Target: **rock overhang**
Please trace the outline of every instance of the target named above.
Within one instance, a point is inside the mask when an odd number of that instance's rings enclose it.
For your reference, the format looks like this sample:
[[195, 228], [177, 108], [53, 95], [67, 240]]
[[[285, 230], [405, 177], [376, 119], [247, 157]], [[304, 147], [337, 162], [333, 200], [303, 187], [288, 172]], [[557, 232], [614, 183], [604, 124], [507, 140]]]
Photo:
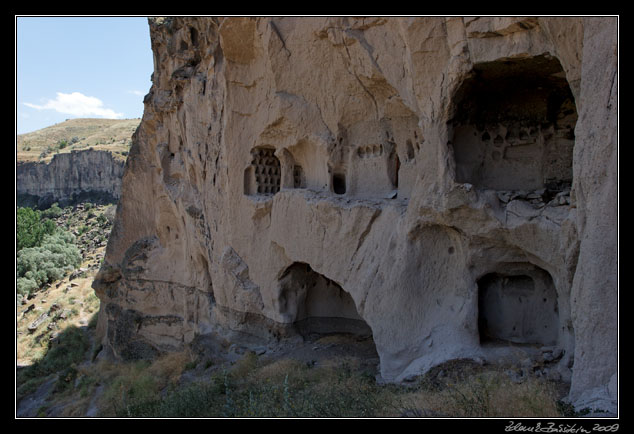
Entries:
[[[597, 39], [598, 20], [539, 18], [478, 18], [357, 19], [341, 18], [177, 18], [151, 23], [153, 47], [157, 61], [153, 85], [137, 140], [140, 153], [132, 153], [130, 158], [148, 163], [131, 162], [118, 220], [122, 231], [112, 239], [111, 266], [137, 240], [155, 233], [161, 244], [145, 267], [160, 274], [161, 289], [145, 295], [162, 299], [165, 311], [184, 320], [170, 322], [170, 342], [187, 342], [196, 335], [217, 327], [239, 330], [250, 322], [274, 329], [286, 320], [280, 304], [280, 276], [293, 264], [302, 263], [349, 294], [358, 313], [371, 329], [381, 360], [381, 373], [386, 380], [397, 381], [454, 357], [498, 357], [500, 351], [482, 346], [479, 325], [482, 286], [497, 294], [506, 288], [496, 276], [510, 276], [511, 290], [530, 292], [533, 271], [508, 273], [509, 263], [547, 274], [552, 282], [560, 329], [554, 344], [565, 356], [555, 360], [553, 371], [573, 381], [572, 395], [590, 386], [578, 376], [593, 363], [578, 351], [592, 340], [579, 313], [588, 311], [589, 305], [572, 294], [592, 291], [585, 286], [594, 279], [577, 266], [595, 247], [579, 243], [595, 217], [585, 206], [596, 194], [583, 176], [592, 163], [579, 150], [591, 144], [584, 121], [614, 115], [614, 111], [589, 106], [585, 98], [594, 93], [582, 79], [582, 63], [601, 62], [597, 54], [580, 57], [585, 44], [611, 44], [610, 34]], [[451, 101], [474, 69], [493, 80], [502, 69], [481, 66], [510, 59], [527, 59], [535, 65], [560, 63], [556, 79], [567, 78], [579, 116], [574, 130], [574, 150], [563, 164], [550, 166], [557, 175], [561, 166], [573, 170], [567, 186], [547, 184], [540, 168], [541, 183], [492, 185], [487, 177], [461, 177], [479, 163], [455, 156], [455, 138], [449, 125]], [[535, 156], [511, 141], [523, 133], [506, 126], [503, 135], [497, 131], [477, 131], [480, 141], [489, 143], [493, 152], [503, 142], [513, 151], [498, 154], [512, 161], [535, 160]], [[170, 307], [170, 275], [176, 288], [192, 288], [189, 296]], [[125, 303], [113, 290], [102, 298], [104, 305]], [[134, 210], [135, 194], [144, 194], [147, 210]], [[160, 333], [141, 337], [151, 345], [160, 346]], [[600, 367], [610, 381], [614, 365], [605, 361]], [[127, 307], [141, 313], [145, 302], [137, 301]], [[269, 149], [261, 158], [253, 164], [253, 151]], [[607, 140], [606, 165], [615, 155]], [[607, 177], [601, 183], [609, 189], [616, 179]], [[534, 141], [545, 143], [540, 129]], [[505, 320], [489, 316], [499, 326]], [[615, 342], [605, 330], [605, 342]], [[601, 125], [608, 139], [610, 126]], [[531, 139], [529, 126], [523, 140]], [[119, 280], [112, 285], [133, 285]], [[496, 338], [509, 338], [503, 331]]]

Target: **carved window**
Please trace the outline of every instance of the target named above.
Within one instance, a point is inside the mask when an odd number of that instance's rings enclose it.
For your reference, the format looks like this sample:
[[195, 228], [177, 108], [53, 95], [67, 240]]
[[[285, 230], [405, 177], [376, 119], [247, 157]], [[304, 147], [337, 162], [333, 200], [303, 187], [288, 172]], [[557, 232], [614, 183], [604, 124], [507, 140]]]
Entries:
[[274, 154], [275, 150], [271, 148], [263, 148], [259, 147], [251, 150], [252, 158], [251, 166], [255, 182], [255, 193], [261, 195], [272, 195], [280, 191], [281, 167], [279, 159]]

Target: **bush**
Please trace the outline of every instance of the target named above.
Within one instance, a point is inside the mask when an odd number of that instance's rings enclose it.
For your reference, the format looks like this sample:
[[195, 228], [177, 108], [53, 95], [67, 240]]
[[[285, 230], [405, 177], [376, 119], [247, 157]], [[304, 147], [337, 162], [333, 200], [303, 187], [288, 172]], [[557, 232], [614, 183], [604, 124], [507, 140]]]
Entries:
[[36, 247], [41, 244], [45, 236], [55, 233], [56, 226], [53, 221], [46, 219], [42, 219], [41, 212], [27, 207], [22, 208], [18, 208], [16, 218], [16, 227], [17, 249], [19, 251], [25, 248]]
[[17, 293], [20, 295], [27, 295], [37, 290], [39, 287], [38, 283], [33, 279], [23, 277], [17, 279]]
[[63, 209], [59, 207], [58, 203], [54, 203], [50, 208], [41, 212], [41, 217], [47, 219], [56, 218], [60, 217], [63, 213]]
[[44, 236], [41, 246], [24, 248], [17, 253], [17, 289], [20, 294], [27, 295], [46, 284], [62, 278], [65, 273], [71, 271], [81, 264], [81, 255], [74, 243], [74, 238], [71, 234], [59, 231], [53, 234]]

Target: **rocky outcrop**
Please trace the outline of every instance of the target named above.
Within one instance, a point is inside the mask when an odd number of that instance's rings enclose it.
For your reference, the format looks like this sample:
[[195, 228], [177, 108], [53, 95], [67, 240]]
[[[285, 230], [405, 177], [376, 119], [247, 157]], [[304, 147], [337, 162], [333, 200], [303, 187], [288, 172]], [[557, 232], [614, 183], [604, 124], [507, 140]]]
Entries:
[[538, 359], [544, 376], [571, 381], [569, 400], [575, 404], [615, 412], [618, 352], [617, 219], [617, 30], [615, 18], [538, 17], [302, 18], [150, 18], [149, 23], [156, 71], [123, 178], [122, 193], [104, 264], [94, 286], [102, 302], [98, 329], [105, 348], [118, 358], [140, 358], [184, 347], [198, 336], [218, 334], [246, 342], [267, 340], [272, 345], [320, 329], [371, 332], [380, 358], [380, 374], [385, 381], [400, 381], [452, 358], [477, 358], [492, 361]]
[[121, 189], [121, 181], [125, 162], [115, 158], [110, 152], [104, 151], [85, 150], [87, 151], [74, 151], [55, 155], [50, 163], [28, 162], [18, 162], [16, 168], [16, 179], [17, 201], [19, 206], [32, 206], [40, 208], [46, 208], [56, 202], [63, 206], [83, 201], [90, 201], [96, 203], [110, 203], [118, 201]]

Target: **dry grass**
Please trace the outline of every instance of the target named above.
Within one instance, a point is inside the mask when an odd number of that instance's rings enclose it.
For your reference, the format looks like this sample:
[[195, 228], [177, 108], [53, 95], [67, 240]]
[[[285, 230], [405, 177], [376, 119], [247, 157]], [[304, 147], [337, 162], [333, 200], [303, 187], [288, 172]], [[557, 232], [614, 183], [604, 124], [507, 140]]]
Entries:
[[[353, 417], [458, 417], [462, 418], [495, 417], [562, 417], [557, 405], [557, 395], [553, 384], [531, 377], [520, 384], [513, 383], [504, 371], [491, 367], [478, 371], [466, 369], [464, 374], [445, 376], [443, 381], [431, 383], [423, 378], [407, 387], [377, 384], [372, 376], [364, 375], [362, 360], [348, 357], [328, 359], [317, 366], [293, 359], [264, 360], [250, 351], [231, 366], [216, 366], [214, 370], [198, 369], [198, 380], [182, 384], [182, 376], [195, 359], [189, 351], [165, 355], [151, 362], [115, 363], [103, 361], [78, 367], [74, 377], [75, 387], [60, 395], [55, 404], [65, 406], [61, 415], [71, 417], [84, 415], [90, 405], [97, 404], [100, 417]], [[95, 400], [95, 392], [100, 384], [102, 391]], [[460, 370], [460, 363], [452, 367]]]
[[187, 366], [193, 359], [188, 351], [170, 353], [158, 358], [152, 362], [144, 361], [125, 363], [115, 363], [107, 361], [102, 361], [94, 365], [84, 368], [83, 373], [86, 377], [91, 378], [93, 383], [105, 385], [105, 390], [98, 400], [98, 406], [100, 410], [100, 415], [107, 417], [125, 415], [127, 408], [146, 402], [156, 400], [164, 390], [175, 388]]
[[557, 390], [553, 384], [537, 378], [528, 378], [522, 384], [517, 384], [511, 381], [508, 375], [500, 370], [491, 369], [477, 374], [472, 375], [459, 382], [449, 382], [440, 389], [432, 390], [423, 387], [403, 395], [401, 399], [403, 407], [412, 410], [414, 415], [422, 416], [445, 417], [560, 417], [561, 415], [557, 407]]
[[238, 379], [243, 379], [251, 375], [253, 371], [257, 369], [258, 365], [258, 358], [256, 354], [251, 351], [247, 351], [243, 356], [240, 360], [239, 360], [231, 367], [230, 372], [231, 377]]
[[166, 354], [156, 360], [149, 366], [148, 371], [149, 373], [157, 378], [158, 385], [161, 389], [170, 385], [174, 385], [179, 381], [182, 374], [186, 369], [195, 359], [193, 355], [187, 350], [179, 352]]
[[[109, 150], [116, 156], [123, 158], [130, 147], [131, 136], [140, 123], [140, 119], [69, 119], [69, 120], [35, 131], [17, 136], [17, 161], [50, 161], [57, 152], [63, 153], [91, 148], [98, 150]], [[65, 140], [69, 143], [63, 148], [59, 148], [60, 140]], [[53, 149], [43, 158], [39, 158], [48, 148]], [[70, 142], [73, 138], [77, 140], [74, 144]]]
[[292, 380], [303, 376], [306, 372], [308, 370], [306, 364], [294, 359], [280, 359], [264, 365], [253, 371], [250, 376], [255, 383], [268, 381], [278, 383], [283, 381], [287, 376]]
[[[140, 368], [131, 365], [108, 380], [110, 385], [108, 399], [116, 404], [105, 411], [104, 415], [168, 417], [398, 417], [406, 416], [425, 417], [561, 417], [557, 405], [557, 393], [553, 384], [531, 377], [520, 384], [513, 383], [503, 371], [492, 367], [478, 370], [461, 363], [450, 365], [452, 369], [465, 371], [445, 376], [446, 381], [432, 384], [423, 378], [416, 384], [405, 387], [394, 385], [378, 385], [371, 376], [365, 375], [362, 361], [351, 357], [334, 357], [315, 366], [293, 359], [265, 360], [248, 351], [243, 357], [229, 368], [207, 376], [208, 380], [177, 387], [177, 379], [192, 356], [185, 353], [165, 357]], [[149, 382], [149, 378], [157, 378], [161, 376], [171, 378], [173, 388], [165, 389], [166, 383]], [[159, 398], [158, 390], [168, 391]]]
[[347, 335], [337, 334], [333, 334], [331, 335], [327, 335], [322, 337], [318, 339], [315, 343], [319, 345], [329, 345], [344, 344], [348, 344], [351, 338]]
[[[91, 286], [92, 276], [73, 280], [72, 291], [65, 291], [69, 284], [68, 278], [63, 279], [58, 287], [52, 287], [45, 291], [36, 294], [27, 306], [32, 305], [36, 307], [25, 313], [26, 307], [19, 306], [17, 320], [17, 362], [22, 365], [29, 365], [34, 363], [46, 354], [50, 346], [49, 340], [54, 333], [61, 333], [69, 327], [80, 327], [89, 324], [99, 310], [100, 302]], [[34, 333], [30, 333], [27, 327], [41, 315], [48, 312], [50, 314]], [[61, 306], [56, 310], [52, 312], [53, 305]]]

